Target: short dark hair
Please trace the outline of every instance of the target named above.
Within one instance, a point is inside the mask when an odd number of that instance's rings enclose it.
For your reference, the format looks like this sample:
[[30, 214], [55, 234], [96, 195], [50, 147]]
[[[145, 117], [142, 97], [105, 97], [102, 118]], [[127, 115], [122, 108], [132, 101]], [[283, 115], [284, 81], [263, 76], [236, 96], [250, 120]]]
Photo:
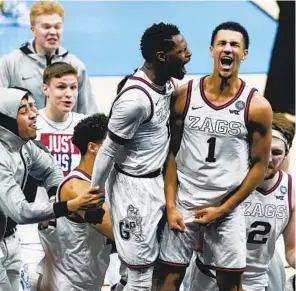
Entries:
[[[284, 113], [273, 113], [273, 115], [272, 128], [280, 132], [284, 135], [287, 140], [289, 148], [291, 148], [295, 134], [295, 129], [293, 123], [286, 117]], [[286, 148], [286, 152], [289, 152], [289, 150], [290, 149]]]
[[180, 34], [178, 27], [172, 24], [166, 24], [162, 22], [161, 23], [155, 24], [155, 23], [150, 27], [146, 29], [141, 39], [140, 47], [143, 58], [148, 62], [151, 62], [155, 57], [157, 51], [162, 51], [167, 52], [173, 49], [175, 44], [172, 40], [172, 37]]
[[76, 69], [71, 65], [67, 63], [63, 62], [55, 62], [57, 63], [53, 63], [46, 67], [46, 68], [43, 74], [43, 84], [45, 84], [49, 85], [52, 78], [60, 78], [67, 75], [77, 75], [78, 77], [78, 73]]
[[81, 155], [85, 155], [87, 151], [87, 146], [89, 142], [103, 142], [106, 136], [108, 128], [108, 118], [106, 115], [97, 113], [86, 118], [80, 121], [74, 128], [74, 132], [71, 140], [73, 144], [77, 146], [80, 151]]
[[249, 47], [250, 41], [248, 33], [246, 29], [240, 24], [236, 22], [227, 21], [229, 22], [225, 22], [217, 26], [212, 33], [211, 42], [211, 46], [213, 46], [215, 38], [217, 34], [220, 30], [229, 30], [238, 32], [242, 34], [244, 39], [245, 49], [248, 49]]

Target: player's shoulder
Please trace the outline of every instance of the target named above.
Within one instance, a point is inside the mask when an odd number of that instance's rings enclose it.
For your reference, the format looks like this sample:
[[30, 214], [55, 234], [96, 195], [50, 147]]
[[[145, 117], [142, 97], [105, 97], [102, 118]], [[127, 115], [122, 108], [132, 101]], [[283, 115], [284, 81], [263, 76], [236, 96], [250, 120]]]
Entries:
[[11, 52], [0, 57], [0, 63], [5, 63], [10, 66], [13, 66], [14, 63], [19, 61], [23, 56], [23, 54], [21, 53], [20, 49], [16, 49]]
[[71, 53], [68, 53], [64, 58], [63, 62], [64, 61], [68, 63], [74, 67], [78, 72], [82, 70], [85, 70], [85, 64], [75, 55]]
[[249, 115], [251, 120], [252, 118], [259, 119], [268, 119], [272, 120], [272, 108], [270, 104], [266, 98], [261, 94], [257, 91], [255, 91], [250, 102], [249, 111]]

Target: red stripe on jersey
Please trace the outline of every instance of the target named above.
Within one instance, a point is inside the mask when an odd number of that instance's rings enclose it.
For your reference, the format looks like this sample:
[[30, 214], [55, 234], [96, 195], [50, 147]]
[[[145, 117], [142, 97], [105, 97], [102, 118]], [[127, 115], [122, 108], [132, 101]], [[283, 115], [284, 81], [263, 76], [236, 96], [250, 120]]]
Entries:
[[246, 101], [246, 105], [244, 115], [245, 125], [249, 124], [248, 123], [249, 113], [249, 109], [250, 103], [254, 94], [257, 90], [256, 88], [252, 88], [248, 96]]
[[91, 180], [92, 178], [93, 177], [84, 171], [78, 168], [76, 168], [72, 171], [76, 171], [81, 173], [87, 177], [87, 178]]
[[121, 262], [126, 266], [131, 269], [137, 269], [148, 268], [154, 265], [155, 263], [156, 262], [150, 263], [152, 264], [142, 265], [131, 265], [127, 263], [121, 258], [120, 257]]
[[185, 264], [177, 263], [169, 262], [159, 259], [158, 261], [163, 264], [170, 266], [179, 267], [184, 267], [184, 268], [189, 266], [189, 264]]
[[279, 176], [277, 181], [274, 186], [272, 186], [269, 190], [265, 190], [261, 188], [258, 187], [256, 190], [265, 195], [267, 195], [271, 193], [276, 190], [279, 185], [281, 182], [283, 175], [283, 174], [282, 170], [279, 170]]
[[160, 94], [164, 95], [166, 93], [166, 89], [165, 86], [163, 90], [161, 90], [155, 87], [150, 83], [146, 80], [140, 77], [132, 76], [128, 79], [135, 80], [142, 82], [148, 86], [153, 90]]
[[213, 109], [216, 110], [220, 110], [225, 108], [233, 103], [239, 98], [243, 91], [245, 87], [245, 83], [241, 78], [241, 85], [238, 91], [234, 97], [224, 104], [220, 105], [215, 105], [210, 101], [207, 98], [204, 91], [204, 81], [207, 76], [205, 76], [200, 79], [200, 93], [205, 103]]

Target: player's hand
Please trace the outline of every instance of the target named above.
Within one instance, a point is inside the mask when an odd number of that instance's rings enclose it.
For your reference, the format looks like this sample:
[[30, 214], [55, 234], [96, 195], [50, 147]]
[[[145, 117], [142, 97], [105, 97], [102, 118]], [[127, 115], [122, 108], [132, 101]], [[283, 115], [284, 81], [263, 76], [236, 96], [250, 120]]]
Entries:
[[185, 226], [182, 214], [177, 208], [172, 208], [174, 209], [168, 209], [167, 211], [167, 215], [168, 225], [171, 230], [176, 230], [182, 232], [186, 231], [185, 230]]
[[195, 222], [199, 224], [209, 224], [214, 223], [217, 219], [221, 218], [224, 214], [222, 212], [219, 207], [208, 207], [206, 208], [194, 211], [193, 214], [195, 217], [194, 222]]
[[87, 209], [89, 210], [89, 206], [93, 209], [98, 209], [102, 207], [104, 202], [105, 202], [105, 193], [104, 188], [95, 187], [91, 187], [87, 192], [81, 194], [75, 198], [71, 200], [67, 201], [67, 206], [69, 211], [73, 212], [75, 211]]

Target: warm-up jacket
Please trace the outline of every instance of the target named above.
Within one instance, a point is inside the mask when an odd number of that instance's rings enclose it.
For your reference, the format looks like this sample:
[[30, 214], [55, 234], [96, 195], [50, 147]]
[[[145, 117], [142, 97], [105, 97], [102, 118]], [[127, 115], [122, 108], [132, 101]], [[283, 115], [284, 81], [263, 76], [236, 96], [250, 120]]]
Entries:
[[[29, 172], [34, 177], [41, 181], [48, 192], [58, 186], [63, 179], [63, 173], [52, 156], [46, 153], [35, 145], [32, 141], [24, 141], [18, 134], [16, 118], [20, 103], [26, 92], [20, 90], [0, 88], [0, 211], [2, 211], [2, 217], [0, 213], [0, 231], [3, 231], [5, 220], [3, 219], [3, 213], [7, 216], [13, 219], [16, 223], [23, 224], [34, 223], [68, 214], [65, 204], [45, 202], [37, 202], [29, 203], [22, 192]], [[4, 235], [0, 233], [0, 239]]]
[[65, 62], [71, 64], [78, 72], [79, 78], [78, 82], [79, 92], [76, 106], [72, 110], [76, 112], [86, 114], [90, 114], [97, 113], [98, 111], [95, 99], [91, 87], [90, 81], [83, 63], [75, 56], [62, 47], [59, 47], [55, 55], [50, 58], [48, 56], [36, 53], [32, 44], [32, 40], [19, 48], [8, 54], [1, 57], [0, 60], [0, 87], [12, 87], [16, 86], [25, 88], [31, 91], [36, 102], [36, 105], [38, 109], [44, 108], [46, 99], [42, 91], [43, 75], [44, 70], [49, 64], [57, 62]]

